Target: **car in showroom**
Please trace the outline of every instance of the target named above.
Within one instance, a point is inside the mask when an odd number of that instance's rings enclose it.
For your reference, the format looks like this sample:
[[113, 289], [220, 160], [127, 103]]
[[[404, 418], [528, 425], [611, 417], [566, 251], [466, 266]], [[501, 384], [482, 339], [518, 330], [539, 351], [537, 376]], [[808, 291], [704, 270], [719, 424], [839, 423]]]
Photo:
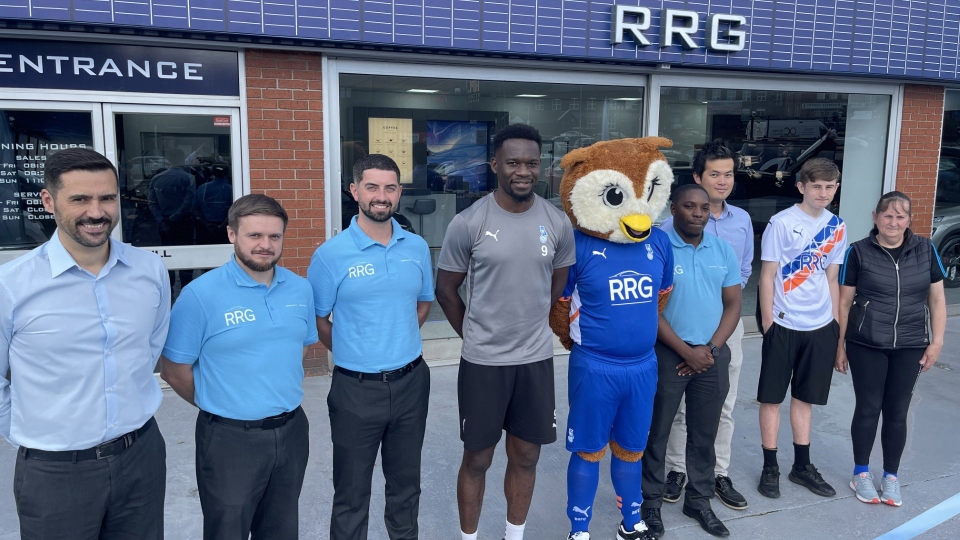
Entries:
[[946, 278], [943, 285], [948, 288], [960, 287], [960, 250], [960, 204], [951, 204], [938, 201], [934, 214], [931, 241], [937, 249], [946, 273]]

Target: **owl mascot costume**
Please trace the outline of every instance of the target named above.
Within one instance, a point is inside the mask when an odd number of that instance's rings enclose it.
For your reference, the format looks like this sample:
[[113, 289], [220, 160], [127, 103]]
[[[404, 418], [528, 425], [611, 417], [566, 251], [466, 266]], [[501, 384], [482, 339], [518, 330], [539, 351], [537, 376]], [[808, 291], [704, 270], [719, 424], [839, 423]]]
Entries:
[[671, 147], [673, 142], [663, 137], [603, 141], [568, 153], [560, 163], [565, 172], [559, 189], [563, 207], [575, 228], [576, 264], [570, 268], [568, 281], [562, 297], [551, 309], [550, 326], [570, 352], [568, 381], [569, 411], [566, 449], [571, 452], [567, 478], [568, 501], [567, 513], [572, 525], [570, 540], [589, 540], [588, 528], [599, 480], [599, 464], [609, 443], [611, 454], [611, 477], [623, 519], [618, 532], [618, 540], [652, 539], [641, 519], [641, 459], [647, 442], [658, 378], [657, 358], [654, 351], [659, 313], [666, 304], [673, 282], [673, 254], [668, 235], [652, 224], [667, 204], [674, 173], [657, 147]]

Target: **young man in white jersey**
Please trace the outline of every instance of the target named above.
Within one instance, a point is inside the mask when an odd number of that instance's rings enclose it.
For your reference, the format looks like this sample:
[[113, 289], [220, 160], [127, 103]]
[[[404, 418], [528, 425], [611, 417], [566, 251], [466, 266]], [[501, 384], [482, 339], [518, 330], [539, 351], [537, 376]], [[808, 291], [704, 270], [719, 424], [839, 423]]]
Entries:
[[785, 398], [787, 387], [791, 388], [790, 416], [795, 457], [788, 479], [821, 496], [829, 497], [837, 494], [810, 462], [810, 433], [812, 418], [812, 405], [826, 405], [839, 336], [839, 326], [836, 320], [839, 297], [838, 275], [846, 245], [845, 225], [841, 219], [826, 209], [834, 199], [839, 183], [839, 171], [833, 161], [821, 157], [807, 161], [800, 170], [797, 188], [803, 197], [801, 202], [773, 216], [763, 235], [759, 295], [759, 304], [763, 337], [761, 373], [758, 388], [759, 414], [764, 462], [758, 490], [763, 496], [780, 498], [777, 447], [781, 404]]

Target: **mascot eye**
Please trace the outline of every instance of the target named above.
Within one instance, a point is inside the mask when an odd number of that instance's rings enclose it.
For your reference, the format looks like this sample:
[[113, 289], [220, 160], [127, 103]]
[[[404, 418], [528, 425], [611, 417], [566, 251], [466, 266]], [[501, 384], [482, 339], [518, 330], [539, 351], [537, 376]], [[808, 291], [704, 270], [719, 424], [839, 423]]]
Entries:
[[656, 186], [660, 185], [660, 181], [658, 177], [654, 177], [651, 183], [651, 186], [648, 195], [647, 201], [649, 202], [652, 197], [653, 194], [656, 187]]
[[618, 186], [608, 186], [605, 190], [602, 197], [605, 204], [613, 208], [619, 207], [623, 202], [624, 198], [624, 194]]

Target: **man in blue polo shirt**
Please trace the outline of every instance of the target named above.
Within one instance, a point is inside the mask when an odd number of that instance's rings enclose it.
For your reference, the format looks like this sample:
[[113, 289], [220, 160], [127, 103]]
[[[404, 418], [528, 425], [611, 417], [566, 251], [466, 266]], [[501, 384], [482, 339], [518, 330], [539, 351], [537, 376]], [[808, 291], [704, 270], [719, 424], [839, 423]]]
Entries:
[[308, 457], [309, 424], [301, 407], [304, 354], [308, 346], [318, 341], [314, 318], [313, 296], [308, 281], [277, 265], [289, 216], [279, 203], [268, 196], [253, 194], [239, 198], [228, 211], [228, 238], [235, 247], [235, 256], [228, 263], [199, 277], [183, 289], [172, 311], [170, 330], [161, 357], [161, 376], [182, 398], [200, 408], [196, 426], [196, 473], [204, 521], [204, 539], [298, 539], [298, 502]]
[[659, 368], [657, 390], [654, 400], [653, 417], [646, 452], [643, 457], [641, 517], [657, 538], [664, 532], [660, 511], [663, 499], [666, 448], [672, 424], [681, 400], [685, 399], [688, 411], [687, 418], [686, 461], [689, 475], [683, 513], [697, 521], [705, 531], [715, 536], [727, 537], [730, 533], [709, 507], [714, 491], [715, 441], [722, 407], [729, 388], [730, 351], [726, 343], [737, 326], [741, 307], [741, 278], [737, 258], [730, 244], [704, 231], [710, 212], [710, 201], [705, 189], [694, 183], [675, 188], [672, 197], [673, 230], [668, 231], [674, 254], [674, 289], [659, 321], [656, 349]]
[[425, 431], [430, 385], [429, 371], [421, 356], [422, 344], [419, 331], [434, 298], [431, 259], [428, 246], [422, 238], [403, 230], [392, 217], [401, 198], [400, 172], [395, 162], [387, 156], [371, 154], [355, 162], [350, 190], [361, 210], [345, 231], [322, 244], [314, 253], [308, 272], [316, 307], [316, 322], [321, 342], [331, 351], [336, 365], [327, 401], [331, 425], [334, 494], [329, 538], [333, 540], [365, 540], [367, 536], [372, 475], [378, 451], [382, 449], [382, 466], [385, 479], [385, 521], [391, 540], [415, 540], [418, 536], [421, 450]]

